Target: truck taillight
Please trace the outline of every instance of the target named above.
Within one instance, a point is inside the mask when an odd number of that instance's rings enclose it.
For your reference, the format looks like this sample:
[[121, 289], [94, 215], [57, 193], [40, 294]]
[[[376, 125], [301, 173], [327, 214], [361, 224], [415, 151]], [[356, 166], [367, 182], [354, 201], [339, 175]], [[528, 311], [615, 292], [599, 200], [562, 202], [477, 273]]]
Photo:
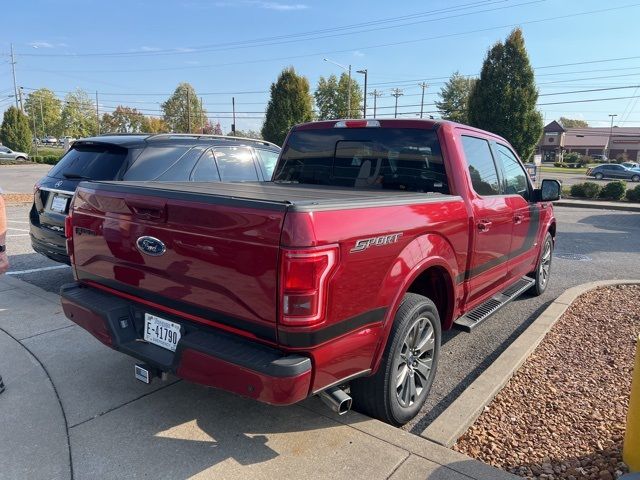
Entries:
[[327, 286], [331, 275], [337, 263], [338, 251], [338, 246], [292, 250], [285, 249], [282, 254], [280, 278], [281, 312], [281, 323], [287, 325], [306, 326], [322, 322], [326, 312]]

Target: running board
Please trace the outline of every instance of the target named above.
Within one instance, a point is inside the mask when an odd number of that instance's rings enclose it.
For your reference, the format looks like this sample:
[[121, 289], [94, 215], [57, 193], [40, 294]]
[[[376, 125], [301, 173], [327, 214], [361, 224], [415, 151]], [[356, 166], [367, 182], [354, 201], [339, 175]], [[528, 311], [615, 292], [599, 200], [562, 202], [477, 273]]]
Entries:
[[534, 285], [535, 280], [528, 277], [523, 277], [502, 292], [495, 295], [469, 312], [457, 319], [454, 323], [455, 328], [466, 332], [470, 332], [477, 326], [509, 302], [514, 299]]

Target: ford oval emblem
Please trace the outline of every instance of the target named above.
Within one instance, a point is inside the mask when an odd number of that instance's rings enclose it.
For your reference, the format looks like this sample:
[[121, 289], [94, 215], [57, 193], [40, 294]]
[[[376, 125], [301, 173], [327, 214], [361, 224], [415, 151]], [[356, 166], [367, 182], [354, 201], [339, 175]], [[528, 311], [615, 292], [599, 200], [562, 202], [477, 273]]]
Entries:
[[166, 247], [164, 243], [160, 240], [156, 238], [149, 236], [143, 236], [138, 238], [136, 242], [137, 248], [143, 253], [152, 256], [159, 256], [163, 255], [166, 251]]
[[59, 181], [55, 183], [54, 187], [57, 188], [61, 187], [63, 185], [63, 181]]

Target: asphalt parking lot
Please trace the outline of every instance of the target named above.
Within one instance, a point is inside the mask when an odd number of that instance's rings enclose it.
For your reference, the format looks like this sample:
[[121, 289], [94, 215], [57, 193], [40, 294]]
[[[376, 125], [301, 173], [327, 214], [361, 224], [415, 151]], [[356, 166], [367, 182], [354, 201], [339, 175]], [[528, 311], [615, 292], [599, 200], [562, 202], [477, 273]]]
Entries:
[[[640, 279], [640, 214], [634, 213], [557, 207], [556, 212], [558, 224], [558, 235], [551, 283], [547, 292], [539, 298], [532, 298], [525, 295], [507, 306], [480, 326], [471, 335], [457, 331], [445, 333], [439, 371], [431, 393], [421, 415], [404, 428], [417, 435], [461, 393], [536, 317], [542, 310], [567, 288], [590, 281], [604, 279]], [[73, 280], [70, 268], [46, 259], [31, 250], [28, 232], [28, 205], [8, 207], [9, 229], [7, 241], [11, 264], [10, 272], [13, 276], [50, 292], [58, 292], [60, 286]]]

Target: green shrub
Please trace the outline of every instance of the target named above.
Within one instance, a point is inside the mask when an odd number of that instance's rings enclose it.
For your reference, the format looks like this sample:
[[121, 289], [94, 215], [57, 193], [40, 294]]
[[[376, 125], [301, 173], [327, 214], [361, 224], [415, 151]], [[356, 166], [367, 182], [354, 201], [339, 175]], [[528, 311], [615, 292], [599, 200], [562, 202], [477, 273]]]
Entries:
[[578, 153], [574, 152], [570, 152], [563, 155], [563, 162], [567, 164], [573, 163], [577, 163], [579, 160], [580, 156]]
[[582, 198], [580, 197], [585, 197], [584, 184], [582, 183], [577, 183], [579, 184], [575, 184], [570, 187], [570, 195], [573, 197], [577, 197]]
[[623, 198], [625, 194], [626, 190], [626, 182], [622, 181], [613, 181], [606, 184], [600, 193], [600, 197], [606, 199], [615, 200], [619, 200]]
[[560, 168], [564, 165], [560, 162], [554, 162], [554, 167]]
[[56, 165], [60, 159], [60, 157], [55, 155], [47, 155], [42, 158], [42, 163], [50, 165]]
[[594, 162], [594, 160], [592, 157], [584, 155], [586, 156], [580, 156], [579, 162], [580, 166], [585, 167], [590, 164]]
[[626, 195], [627, 200], [631, 201], [632, 202], [640, 202], [640, 185], [637, 185], [632, 189], [627, 190]]
[[593, 199], [598, 198], [602, 190], [602, 187], [596, 183], [592, 182], [584, 182], [583, 185], [584, 197]]

